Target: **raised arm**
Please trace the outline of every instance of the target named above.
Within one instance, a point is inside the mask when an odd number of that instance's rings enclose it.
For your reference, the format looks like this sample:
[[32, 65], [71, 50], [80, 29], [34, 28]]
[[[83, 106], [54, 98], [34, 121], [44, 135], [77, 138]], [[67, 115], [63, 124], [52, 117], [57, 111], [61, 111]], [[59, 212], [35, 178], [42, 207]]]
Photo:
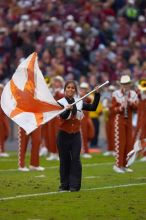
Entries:
[[99, 103], [100, 97], [100, 93], [95, 92], [94, 95], [94, 99], [92, 103], [90, 104], [83, 102], [83, 108], [81, 109], [88, 111], [96, 111], [97, 107]]

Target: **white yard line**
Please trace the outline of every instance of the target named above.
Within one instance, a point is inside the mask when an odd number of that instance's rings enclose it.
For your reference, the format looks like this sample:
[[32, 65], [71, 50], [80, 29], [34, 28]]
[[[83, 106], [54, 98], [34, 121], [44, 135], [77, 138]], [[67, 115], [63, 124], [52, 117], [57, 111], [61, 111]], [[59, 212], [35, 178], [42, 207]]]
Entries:
[[18, 160], [15, 159], [1, 159], [0, 157], [0, 162], [13, 162]]
[[45, 178], [47, 176], [43, 175], [39, 175], [34, 177], [38, 178]]
[[28, 220], [44, 220], [42, 219], [29, 219], [31, 218], [27, 219]]
[[134, 183], [130, 184], [125, 184], [121, 185], [107, 186], [96, 188], [86, 189], [82, 189], [82, 191], [91, 191], [98, 190], [107, 189], [122, 188], [134, 186], [139, 186], [146, 185], [146, 183]]
[[87, 176], [82, 178], [86, 179], [93, 179], [100, 178], [100, 176]]
[[[103, 166], [114, 165], [114, 161], [112, 162], [100, 163], [96, 163], [82, 164], [83, 167], [90, 167]], [[11, 172], [18, 171], [18, 169], [2, 169], [4, 170], [0, 170], [0, 172]], [[58, 169], [59, 168], [59, 164], [56, 166], [45, 167], [45, 169]], [[136, 161], [135, 163], [142, 163], [140, 161]]]
[[86, 164], [82, 164], [82, 166], [87, 167], [99, 166], [106, 165], [111, 165], [115, 163], [113, 162], [107, 162], [105, 163], [96, 163]]
[[[114, 164], [114, 162], [109, 162], [105, 163], [97, 163], [91, 164], [93, 163], [89, 164], [82, 164], [83, 167], [88, 167], [101, 166], [105, 166]], [[4, 170], [0, 170], [0, 172], [11, 172], [18, 171], [18, 169], [2, 169]], [[45, 169], [58, 169], [59, 167], [59, 165], [57, 166], [45, 167]]]
[[27, 219], [28, 220], [44, 220], [42, 219], [29, 219], [31, 218]]
[[135, 178], [138, 179], [146, 179], [146, 177], [137, 177], [139, 178]]
[[[0, 198], [0, 201], [12, 200], [22, 198], [34, 197], [41, 196], [58, 194], [63, 193], [67, 193], [67, 191], [65, 192], [66, 191], [62, 192], [58, 192], [59, 191], [55, 192], [41, 193], [34, 194], [31, 194], [21, 195], [8, 197]], [[141, 186], [146, 185], [146, 183], [131, 183], [133, 184], [129, 184], [117, 185], [107, 186], [95, 188], [85, 189], [81, 189], [81, 191], [91, 191], [102, 190], [107, 189], [122, 188], [136, 186]]]
[[[0, 170], [0, 172], [13, 172], [18, 171], [18, 169], [3, 169], [5, 170]], [[20, 172], [21, 171], [19, 171], [19, 172]]]

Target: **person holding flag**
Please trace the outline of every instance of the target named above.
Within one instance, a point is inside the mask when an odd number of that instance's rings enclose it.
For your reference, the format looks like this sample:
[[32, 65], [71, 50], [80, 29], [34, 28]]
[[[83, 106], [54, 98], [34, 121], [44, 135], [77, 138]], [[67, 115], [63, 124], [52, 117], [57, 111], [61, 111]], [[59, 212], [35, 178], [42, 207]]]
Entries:
[[58, 101], [58, 102], [62, 107], [66, 109], [61, 115], [60, 113], [60, 121], [59, 130], [57, 138], [57, 144], [59, 153], [60, 163], [60, 179], [61, 185], [60, 183], [59, 191], [72, 191], [70, 192], [79, 191], [81, 187], [81, 185], [82, 167], [80, 159], [81, 146], [81, 136], [80, 131], [81, 125], [81, 121], [83, 117], [83, 110], [88, 111], [95, 111], [98, 105], [100, 99], [100, 95], [98, 92], [98, 87], [96, 87], [94, 97], [93, 103], [91, 104], [82, 101], [82, 100], [74, 104], [78, 99], [77, 97], [78, 93], [77, 86], [75, 81], [70, 80], [65, 83], [64, 89], [65, 97], [59, 100]]
[[[66, 82], [64, 89], [65, 93], [65, 97], [61, 99], [57, 102], [54, 98], [50, 92], [42, 74], [39, 68], [38, 63], [37, 53], [34, 52], [29, 56], [19, 65], [11, 79], [4, 88], [1, 98], [1, 106], [6, 115], [10, 118], [22, 128], [23, 128], [27, 135], [29, 135], [43, 124], [56, 117], [60, 116], [60, 121], [59, 132], [57, 140], [58, 150], [59, 150], [60, 162], [61, 190], [68, 189], [72, 191], [76, 191], [80, 189], [81, 185], [81, 169], [82, 171], [80, 160], [81, 141], [80, 132], [80, 121], [83, 116], [82, 110], [95, 111], [99, 102], [100, 96], [97, 90], [108, 83], [108, 81], [97, 87], [86, 95], [79, 99], [75, 96], [77, 93], [77, 87], [75, 81], [70, 81]], [[85, 97], [89, 95], [95, 91], [94, 99], [92, 104], [87, 104], [82, 101]]]

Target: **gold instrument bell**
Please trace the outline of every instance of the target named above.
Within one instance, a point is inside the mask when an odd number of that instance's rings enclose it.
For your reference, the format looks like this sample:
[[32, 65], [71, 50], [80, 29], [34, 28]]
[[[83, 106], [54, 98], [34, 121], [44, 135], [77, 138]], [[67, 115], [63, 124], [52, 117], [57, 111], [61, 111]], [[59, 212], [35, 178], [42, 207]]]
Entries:
[[141, 92], [142, 91], [146, 91], [146, 79], [141, 79], [140, 81], [139, 79], [138, 88]]
[[51, 81], [50, 77], [46, 76], [44, 78], [48, 86], [50, 85], [50, 79]]

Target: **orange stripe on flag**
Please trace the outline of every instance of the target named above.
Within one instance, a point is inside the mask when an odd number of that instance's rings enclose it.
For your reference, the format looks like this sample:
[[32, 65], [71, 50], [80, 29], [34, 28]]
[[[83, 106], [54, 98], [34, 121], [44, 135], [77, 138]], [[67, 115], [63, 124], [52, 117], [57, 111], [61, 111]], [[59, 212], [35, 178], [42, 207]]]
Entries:
[[1, 104], [2, 108], [8, 117], [9, 117], [21, 127], [25, 130], [27, 134], [31, 133], [34, 130], [41, 124], [45, 123], [55, 117], [61, 113], [63, 108], [58, 104], [48, 89], [42, 74], [39, 68], [38, 64], [37, 53], [32, 53], [29, 57], [24, 60], [17, 68], [11, 80], [7, 84], [4, 88], [1, 98]]
[[16, 107], [20, 109], [24, 112], [30, 112], [37, 113], [53, 111], [57, 110], [61, 110], [62, 108], [63, 107], [47, 103], [34, 98], [32, 95], [32, 94], [27, 91], [21, 91], [14, 83], [12, 79], [10, 82], [10, 85], [12, 94], [14, 97], [17, 103]]
[[36, 121], [38, 126], [41, 125], [42, 121], [43, 123], [43, 113], [38, 113], [40, 114], [35, 114]]
[[12, 94], [15, 99], [17, 104], [16, 105], [15, 109], [11, 112], [10, 117], [12, 118], [17, 115], [23, 112], [29, 112], [34, 113], [38, 126], [39, 125], [42, 123], [43, 119], [43, 113], [46, 112], [58, 110], [61, 110], [62, 108], [62, 107], [48, 103], [45, 102], [37, 99], [34, 97], [35, 91], [34, 69], [34, 66], [37, 55], [38, 54], [34, 53], [28, 65], [27, 71], [28, 75], [28, 79], [25, 85], [24, 90], [25, 91], [20, 90], [15, 84], [13, 80], [13, 78], [10, 82], [10, 86]]
[[24, 92], [25, 90], [31, 92], [34, 97], [35, 89], [34, 74], [34, 65], [37, 57], [37, 53], [33, 53], [33, 55], [28, 65], [27, 71], [28, 79], [25, 85]]

